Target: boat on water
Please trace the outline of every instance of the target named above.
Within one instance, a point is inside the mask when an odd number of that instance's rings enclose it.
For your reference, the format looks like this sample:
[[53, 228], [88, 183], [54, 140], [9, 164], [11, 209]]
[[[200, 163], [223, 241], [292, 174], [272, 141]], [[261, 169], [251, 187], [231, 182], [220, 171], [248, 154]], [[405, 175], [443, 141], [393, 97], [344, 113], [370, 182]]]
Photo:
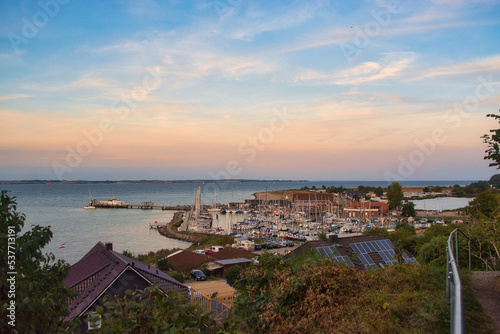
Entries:
[[94, 203], [95, 205], [95, 199], [93, 199], [91, 195], [90, 190], [89, 191], [89, 204], [83, 208], [86, 209], [95, 209]]
[[216, 189], [214, 185], [214, 199], [211, 207], [206, 210], [209, 212], [220, 212], [221, 210], [221, 208], [217, 207], [216, 200]]

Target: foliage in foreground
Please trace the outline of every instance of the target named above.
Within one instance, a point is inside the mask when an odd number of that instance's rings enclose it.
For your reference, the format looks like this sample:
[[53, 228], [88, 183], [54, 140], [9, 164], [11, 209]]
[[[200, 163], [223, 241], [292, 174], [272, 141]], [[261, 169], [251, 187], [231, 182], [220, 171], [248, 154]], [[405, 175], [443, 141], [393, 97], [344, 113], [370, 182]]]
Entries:
[[151, 286], [143, 290], [134, 291], [126, 290], [126, 296], [122, 297], [115, 296], [113, 300], [105, 302], [104, 307], [98, 307], [95, 314], [90, 312], [88, 315], [90, 320], [96, 323], [98, 314], [101, 318], [101, 328], [94, 331], [97, 333], [129, 333], [139, 334], [162, 333], [198, 333], [201, 329], [213, 323], [207, 314], [203, 314], [196, 306], [191, 305], [189, 301], [179, 297], [172, 293], [165, 294], [156, 286]]
[[354, 332], [371, 333], [443, 333], [449, 330], [449, 310], [444, 287], [444, 272], [437, 273], [425, 266], [407, 265], [397, 265], [384, 269], [363, 271], [348, 267], [337, 266], [332, 259], [312, 259], [295, 262], [286, 261], [268, 254], [261, 257], [260, 263], [245, 270], [235, 284], [240, 293], [235, 302], [233, 318], [239, 320], [226, 323], [226, 331], [250, 333], [328, 333], [337, 332], [350, 333]]
[[[0, 303], [1, 307], [0, 316], [0, 333], [66, 333], [69, 324], [62, 321], [63, 317], [69, 314], [66, 301], [74, 295], [71, 289], [64, 286], [63, 281], [69, 272], [71, 266], [62, 260], [55, 261], [55, 257], [52, 253], [44, 254], [43, 249], [52, 240], [52, 233], [49, 227], [34, 225], [22, 235], [20, 234], [24, 226], [25, 218], [24, 214], [17, 212], [15, 197], [10, 198], [6, 191], [2, 191], [0, 197], [0, 278]], [[13, 308], [11, 302], [16, 301]]]

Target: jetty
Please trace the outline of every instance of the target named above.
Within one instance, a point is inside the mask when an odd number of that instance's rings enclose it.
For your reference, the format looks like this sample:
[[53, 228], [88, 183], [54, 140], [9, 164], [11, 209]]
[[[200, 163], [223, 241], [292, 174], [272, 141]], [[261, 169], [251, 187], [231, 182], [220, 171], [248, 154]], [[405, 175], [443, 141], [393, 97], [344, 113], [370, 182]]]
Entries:
[[163, 211], [187, 211], [191, 210], [191, 205], [156, 205], [152, 202], [142, 202], [139, 204], [132, 204], [119, 201], [112, 197], [111, 199], [103, 201], [98, 201], [95, 199], [90, 200], [89, 206], [97, 208], [111, 208], [116, 209], [120, 208], [131, 209], [141, 209], [146, 210], [159, 209]]

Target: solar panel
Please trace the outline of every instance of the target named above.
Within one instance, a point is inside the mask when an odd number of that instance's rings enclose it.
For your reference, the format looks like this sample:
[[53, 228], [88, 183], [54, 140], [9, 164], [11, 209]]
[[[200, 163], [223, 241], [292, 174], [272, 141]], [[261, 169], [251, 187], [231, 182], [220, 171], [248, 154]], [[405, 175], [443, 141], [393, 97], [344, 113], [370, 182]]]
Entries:
[[326, 254], [324, 250], [323, 251], [323, 247], [320, 247], [316, 248], [316, 249], [320, 256], [325, 256]]
[[390, 259], [385, 251], [380, 251], [379, 253], [384, 261], [386, 262], [390, 260]]
[[374, 246], [373, 247], [373, 242], [367, 242], [367, 246], [369, 247], [370, 252], [375, 252], [376, 250]]
[[369, 251], [369, 249], [366, 243], [367, 242], [364, 242], [361, 244], [363, 249], [364, 249], [364, 253], [368, 253]]
[[329, 247], [324, 247], [324, 249], [326, 253], [326, 254], [328, 257], [332, 257], [332, 253], [333, 253], [331, 248]]
[[348, 265], [353, 266], [352, 262], [351, 261], [348, 256], [341, 256], [337, 249], [333, 246], [326, 246], [322, 247], [317, 247], [316, 249], [319, 255], [322, 256], [326, 256], [332, 258], [336, 261], [340, 263], [344, 263]]
[[343, 258], [345, 263], [346, 263], [351, 266], [353, 266], [353, 264], [349, 258], [350, 257], [344, 256]]

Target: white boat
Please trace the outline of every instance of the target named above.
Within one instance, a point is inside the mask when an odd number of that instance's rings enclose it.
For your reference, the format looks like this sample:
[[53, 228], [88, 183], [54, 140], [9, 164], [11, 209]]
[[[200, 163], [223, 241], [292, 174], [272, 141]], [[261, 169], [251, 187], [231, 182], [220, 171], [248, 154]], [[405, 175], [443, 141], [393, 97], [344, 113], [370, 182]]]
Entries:
[[84, 207], [84, 209], [95, 209], [95, 206], [94, 206], [89, 203], [89, 205]]

